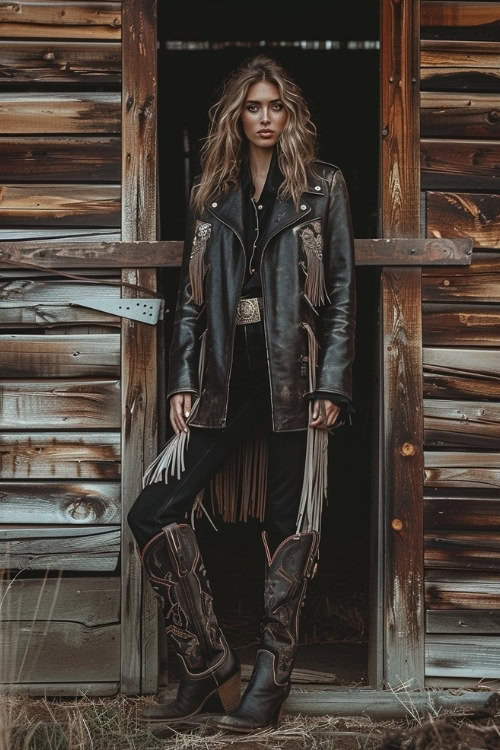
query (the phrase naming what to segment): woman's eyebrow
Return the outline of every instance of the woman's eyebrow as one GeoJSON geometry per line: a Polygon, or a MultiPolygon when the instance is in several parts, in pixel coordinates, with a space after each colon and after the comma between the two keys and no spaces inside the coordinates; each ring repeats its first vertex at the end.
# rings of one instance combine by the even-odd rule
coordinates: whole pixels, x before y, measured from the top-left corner
{"type": "MultiPolygon", "coordinates": [[[[249,100],[249,99],[244,103],[249,104],[260,104],[263,102],[260,100],[249,100]]],[[[270,103],[274,103],[281,102],[281,98],[276,98],[278,99],[270,100],[270,103]]]]}

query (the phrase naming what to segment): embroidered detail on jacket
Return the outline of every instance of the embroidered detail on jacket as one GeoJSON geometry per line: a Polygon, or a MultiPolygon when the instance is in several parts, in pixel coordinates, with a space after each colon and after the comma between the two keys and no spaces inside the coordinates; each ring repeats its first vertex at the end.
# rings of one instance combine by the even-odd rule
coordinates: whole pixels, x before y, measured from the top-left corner
{"type": "Polygon", "coordinates": [[[204,256],[209,238],[211,234],[211,224],[209,223],[196,220],[195,230],[190,257],[189,266],[189,276],[191,287],[191,297],[193,302],[200,305],[203,304],[204,298],[203,292],[204,270],[204,256]]]}
{"type": "Polygon", "coordinates": [[[323,239],[320,221],[313,221],[301,230],[300,235],[303,250],[307,260],[305,291],[307,296],[313,305],[322,305],[328,298],[325,280],[323,260],[323,239]]]}

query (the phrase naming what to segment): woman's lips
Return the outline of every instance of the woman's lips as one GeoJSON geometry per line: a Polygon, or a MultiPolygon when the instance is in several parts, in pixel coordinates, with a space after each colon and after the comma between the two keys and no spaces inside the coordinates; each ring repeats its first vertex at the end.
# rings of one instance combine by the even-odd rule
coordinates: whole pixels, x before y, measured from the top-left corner
{"type": "Polygon", "coordinates": [[[274,135],[274,131],[270,130],[261,130],[257,132],[258,135],[264,138],[269,138],[273,136],[274,135]]]}

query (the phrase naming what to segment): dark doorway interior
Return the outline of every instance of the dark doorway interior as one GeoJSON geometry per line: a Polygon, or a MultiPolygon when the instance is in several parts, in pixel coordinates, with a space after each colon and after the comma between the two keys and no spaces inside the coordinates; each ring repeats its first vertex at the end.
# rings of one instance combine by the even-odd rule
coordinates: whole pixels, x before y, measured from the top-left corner
{"type": "MultiPolygon", "coordinates": [[[[319,158],[340,165],[348,184],[356,238],[376,236],[378,160],[378,48],[368,43],[378,39],[377,3],[357,4],[339,20],[331,9],[337,3],[316,3],[305,11],[315,17],[290,16],[290,4],[268,2],[265,26],[257,26],[253,15],[245,26],[231,15],[231,3],[187,2],[180,11],[177,4],[159,3],[159,128],[161,239],[181,239],[184,235],[187,185],[199,171],[199,145],[207,130],[207,111],[226,75],[244,59],[263,52],[275,57],[286,67],[303,90],[319,132],[319,158]],[[185,48],[191,40],[193,49],[185,48]]],[[[366,684],[367,667],[370,487],[374,378],[374,348],[378,301],[377,274],[374,269],[357,269],[358,308],[357,351],[354,375],[356,415],[351,426],[330,440],[329,503],[324,516],[319,572],[310,585],[303,615],[297,667],[336,674],[339,684],[366,684]]],[[[217,520],[218,533],[200,519],[197,530],[214,591],[217,611],[230,641],[238,649],[243,663],[252,663],[257,646],[262,590],[263,554],[257,523],[226,525],[217,520]]],[[[163,275],[168,308],[174,308],[179,274],[170,270],[163,275]]]]}

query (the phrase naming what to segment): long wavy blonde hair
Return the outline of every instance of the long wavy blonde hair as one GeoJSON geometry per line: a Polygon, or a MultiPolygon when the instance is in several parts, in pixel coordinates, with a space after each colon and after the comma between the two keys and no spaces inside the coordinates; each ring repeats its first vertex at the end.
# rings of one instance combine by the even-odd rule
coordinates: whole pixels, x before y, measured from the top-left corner
{"type": "Polygon", "coordinates": [[[262,54],[245,62],[231,74],[224,84],[222,95],[209,111],[210,124],[208,136],[202,148],[201,157],[203,171],[199,188],[194,197],[194,207],[201,211],[210,198],[216,195],[222,196],[238,183],[242,156],[246,147],[246,141],[240,117],[250,86],[256,82],[267,81],[277,85],[284,106],[288,114],[287,121],[277,144],[279,164],[284,180],[278,192],[281,199],[291,198],[298,205],[301,193],[307,188],[308,176],[314,173],[311,166],[316,154],[316,129],[311,119],[309,110],[300,89],[290,78],[282,66],[273,59],[262,54]]]}

